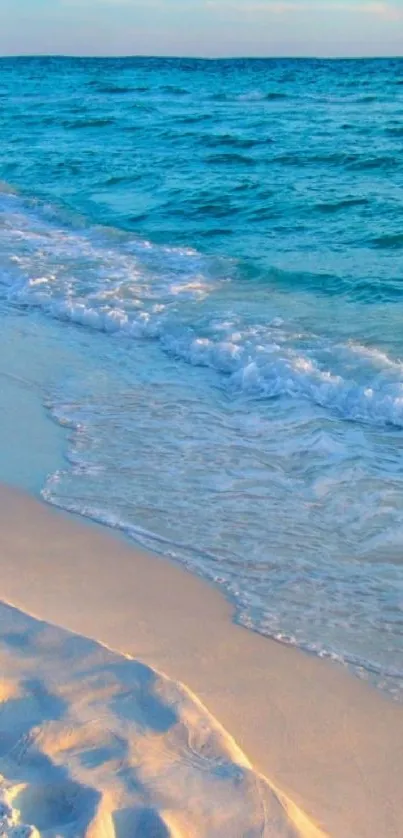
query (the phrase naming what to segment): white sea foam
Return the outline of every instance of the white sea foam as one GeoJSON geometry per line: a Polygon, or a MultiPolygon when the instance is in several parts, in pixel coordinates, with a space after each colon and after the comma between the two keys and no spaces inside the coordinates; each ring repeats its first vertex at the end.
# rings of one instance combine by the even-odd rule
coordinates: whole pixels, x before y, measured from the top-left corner
{"type": "Polygon", "coordinates": [[[308,348],[299,347],[299,337],[276,316],[266,325],[264,316],[254,324],[247,313],[242,323],[242,313],[231,319],[231,298],[224,298],[229,283],[212,274],[210,261],[193,250],[157,247],[148,242],[125,238],[118,245],[102,231],[68,229],[24,209],[16,195],[2,195],[4,218],[0,233],[3,249],[1,286],[3,294],[11,303],[39,308],[49,316],[105,332],[136,338],[150,338],[159,341],[162,349],[193,365],[209,367],[226,376],[224,384],[232,391],[263,398],[284,396],[306,400],[350,420],[382,425],[403,426],[403,366],[375,346],[363,346],[356,342],[335,343],[323,360],[323,339],[311,336],[308,348]]]}

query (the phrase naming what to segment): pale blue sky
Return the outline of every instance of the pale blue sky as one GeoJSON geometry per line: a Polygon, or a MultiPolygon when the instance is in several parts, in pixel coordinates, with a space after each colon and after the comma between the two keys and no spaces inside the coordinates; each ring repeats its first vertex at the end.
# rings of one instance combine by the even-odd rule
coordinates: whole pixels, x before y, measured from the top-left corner
{"type": "Polygon", "coordinates": [[[224,56],[255,55],[323,55],[328,56],[403,55],[403,0],[0,0],[0,54],[53,53],[96,55],[127,55],[131,54],[224,56]]]}

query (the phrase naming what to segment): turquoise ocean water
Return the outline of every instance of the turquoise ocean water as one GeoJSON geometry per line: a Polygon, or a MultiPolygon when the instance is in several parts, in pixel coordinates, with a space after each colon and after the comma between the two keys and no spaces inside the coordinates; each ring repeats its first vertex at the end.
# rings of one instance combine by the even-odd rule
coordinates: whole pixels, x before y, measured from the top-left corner
{"type": "MultiPolygon", "coordinates": [[[[55,423],[67,431],[58,437],[65,461],[53,471],[51,447],[35,443],[34,473],[21,477],[52,503],[120,528],[143,544],[173,557],[220,585],[237,605],[237,619],[254,630],[340,660],[399,699],[403,693],[403,60],[353,61],[267,60],[208,61],[168,59],[31,59],[0,59],[0,309],[4,350],[0,362],[4,381],[16,368],[23,387],[35,388],[55,423]]],[[[20,400],[8,404],[4,387],[2,413],[10,426],[21,427],[20,400]]]]}

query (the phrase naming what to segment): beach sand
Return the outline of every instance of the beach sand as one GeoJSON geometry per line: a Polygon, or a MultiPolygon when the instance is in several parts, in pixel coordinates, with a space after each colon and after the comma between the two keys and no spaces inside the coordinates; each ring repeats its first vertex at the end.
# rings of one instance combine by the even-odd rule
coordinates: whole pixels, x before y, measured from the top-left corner
{"type": "Polygon", "coordinates": [[[403,708],[340,667],[254,634],[232,623],[232,609],[218,591],[171,562],[140,550],[112,532],[65,515],[16,490],[0,487],[0,555],[1,567],[0,646],[1,700],[0,723],[0,834],[17,837],[32,835],[107,838],[160,838],[171,835],[239,838],[330,835],[336,838],[400,838],[403,834],[403,708]],[[18,820],[37,829],[18,827],[18,820]]]}

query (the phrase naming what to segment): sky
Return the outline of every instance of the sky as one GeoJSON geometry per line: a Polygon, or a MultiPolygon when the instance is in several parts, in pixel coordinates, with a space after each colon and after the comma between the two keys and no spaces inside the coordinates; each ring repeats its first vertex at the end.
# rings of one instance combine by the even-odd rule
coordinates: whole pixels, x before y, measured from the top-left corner
{"type": "Polygon", "coordinates": [[[403,55],[403,0],[0,0],[0,55],[33,54],[112,55],[178,55],[211,57],[226,56],[338,56],[403,55]]]}

